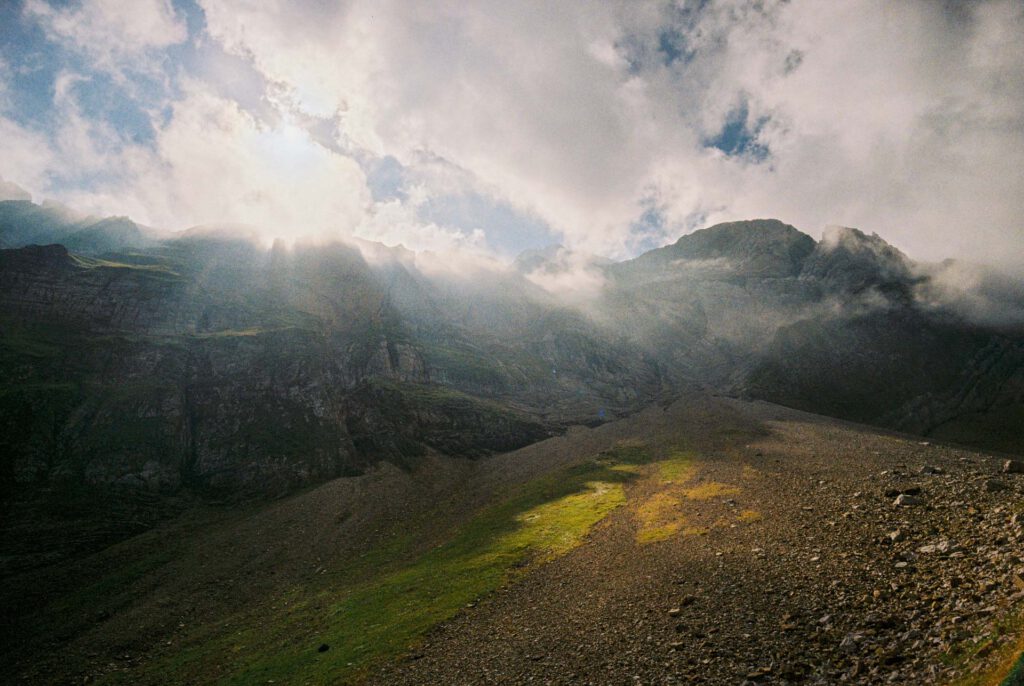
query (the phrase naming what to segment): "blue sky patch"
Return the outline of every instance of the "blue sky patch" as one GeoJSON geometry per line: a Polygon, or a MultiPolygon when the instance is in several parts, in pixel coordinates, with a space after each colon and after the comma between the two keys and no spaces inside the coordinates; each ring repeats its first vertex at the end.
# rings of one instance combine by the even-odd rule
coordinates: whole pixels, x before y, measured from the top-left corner
{"type": "Polygon", "coordinates": [[[763,116],[751,122],[747,102],[744,100],[728,114],[722,128],[715,136],[705,139],[704,146],[711,148],[716,148],[731,157],[740,157],[752,162],[759,163],[765,161],[771,155],[768,147],[758,141],[758,134],[770,118],[763,116]]]}
{"type": "Polygon", "coordinates": [[[510,206],[475,193],[458,194],[429,199],[420,209],[420,219],[440,225],[459,229],[468,233],[477,229],[484,230],[488,246],[498,255],[512,257],[525,250],[540,248],[559,242],[558,238],[543,221],[523,214],[510,206]]]}

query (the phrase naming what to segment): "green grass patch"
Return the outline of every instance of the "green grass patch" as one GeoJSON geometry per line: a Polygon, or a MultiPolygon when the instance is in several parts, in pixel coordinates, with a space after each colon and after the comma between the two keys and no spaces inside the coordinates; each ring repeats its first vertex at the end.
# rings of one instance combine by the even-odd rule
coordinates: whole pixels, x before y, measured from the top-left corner
{"type": "Polygon", "coordinates": [[[964,641],[942,657],[942,661],[946,664],[968,674],[954,681],[951,686],[1021,686],[1024,682],[1024,615],[1018,613],[1005,616],[996,621],[977,641],[964,641]],[[1014,637],[1014,640],[1005,641],[1005,637],[1014,637]],[[978,664],[983,664],[984,668],[978,669],[978,664]]]}
{"type": "Polygon", "coordinates": [[[156,570],[172,561],[177,553],[177,549],[165,547],[154,551],[148,555],[118,567],[108,575],[56,602],[51,610],[59,616],[65,616],[73,613],[88,612],[95,614],[97,608],[112,609],[108,606],[120,604],[116,600],[126,593],[132,584],[147,574],[156,570]]]}
{"type": "Polygon", "coordinates": [[[656,463],[657,475],[662,483],[682,483],[692,478],[696,472],[695,454],[677,450],[672,452],[668,458],[656,463]]]}
{"type": "Polygon", "coordinates": [[[402,561],[411,543],[407,539],[354,561],[350,567],[333,571],[321,585],[298,587],[257,613],[249,613],[193,636],[182,650],[152,664],[144,674],[130,675],[134,681],[156,682],[170,674],[180,683],[216,682],[225,684],[280,683],[326,684],[351,683],[381,661],[402,654],[430,628],[454,615],[460,608],[500,587],[530,564],[549,560],[579,545],[593,526],[626,501],[624,485],[636,476],[617,467],[648,461],[647,452],[638,446],[627,446],[604,453],[597,459],[525,485],[502,502],[482,510],[444,542],[411,561],[402,561]],[[322,643],[330,647],[324,653],[317,650],[322,643]]]}
{"type": "Polygon", "coordinates": [[[685,519],[681,511],[682,501],[679,497],[668,492],[660,492],[652,495],[636,507],[635,512],[639,526],[636,537],[637,543],[644,544],[664,540],[676,534],[685,524],[685,519]]]}
{"type": "Polygon", "coordinates": [[[655,482],[659,490],[636,504],[633,508],[633,513],[637,523],[636,540],[638,544],[647,544],[665,540],[677,534],[694,535],[704,531],[691,527],[686,527],[687,521],[683,512],[685,496],[681,485],[693,479],[698,474],[697,456],[691,451],[675,449],[665,458],[654,463],[646,472],[655,482]]]}
{"type": "Polygon", "coordinates": [[[1022,653],[1015,665],[1000,686],[1019,686],[1024,685],[1024,653],[1022,653]]]}
{"type": "Polygon", "coordinates": [[[744,523],[753,523],[762,520],[763,516],[760,512],[751,509],[747,509],[740,512],[740,513],[737,517],[737,521],[744,523]]]}

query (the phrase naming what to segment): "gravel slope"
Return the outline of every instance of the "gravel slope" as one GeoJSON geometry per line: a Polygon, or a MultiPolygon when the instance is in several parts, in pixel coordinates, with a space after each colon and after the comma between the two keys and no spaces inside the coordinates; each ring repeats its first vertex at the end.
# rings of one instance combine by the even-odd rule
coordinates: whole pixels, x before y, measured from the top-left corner
{"type": "Polygon", "coordinates": [[[438,628],[400,663],[389,666],[369,680],[372,684],[897,683],[949,683],[983,674],[1012,651],[1021,626],[1000,637],[998,628],[1024,612],[1024,535],[1021,530],[1024,475],[999,475],[1002,459],[759,403],[697,398],[630,420],[630,435],[660,451],[681,443],[699,453],[697,472],[687,484],[657,484],[648,479],[631,486],[629,504],[608,518],[584,546],[535,570],[438,628]],[[637,543],[638,509],[657,491],[667,492],[713,483],[734,487],[711,499],[683,498],[681,513],[690,532],[645,545],[637,543]],[[906,505],[893,504],[901,492],[914,494],[906,505]]]}

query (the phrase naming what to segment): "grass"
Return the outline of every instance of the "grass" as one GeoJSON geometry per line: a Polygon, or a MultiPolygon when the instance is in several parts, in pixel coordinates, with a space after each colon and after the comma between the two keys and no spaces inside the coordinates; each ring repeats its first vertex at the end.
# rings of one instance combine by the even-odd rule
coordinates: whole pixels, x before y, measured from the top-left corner
{"type": "Polygon", "coordinates": [[[682,510],[687,499],[705,500],[723,495],[731,495],[739,492],[738,488],[714,482],[685,489],[685,484],[697,476],[698,466],[695,454],[689,451],[676,449],[667,458],[654,463],[650,471],[660,489],[635,506],[633,512],[638,524],[636,542],[642,545],[666,540],[678,534],[689,536],[709,534],[710,529],[706,527],[687,526],[687,520],[682,510]]]}
{"type": "Polygon", "coordinates": [[[707,500],[719,497],[737,495],[741,490],[737,487],[717,482],[708,482],[685,490],[686,497],[695,500],[707,500]]]}
{"type": "Polygon", "coordinates": [[[129,263],[89,257],[72,253],[71,258],[74,263],[81,268],[90,269],[104,268],[108,269],[129,270],[139,273],[143,273],[167,280],[175,280],[179,279],[179,274],[167,265],[159,263],[129,263]]]}
{"type": "Polygon", "coordinates": [[[690,452],[676,450],[667,459],[656,463],[658,477],[662,483],[682,483],[692,479],[696,472],[695,456],[690,452]]]}
{"type": "Polygon", "coordinates": [[[281,683],[335,684],[352,682],[383,660],[402,654],[433,626],[449,618],[468,604],[500,587],[528,565],[552,559],[581,544],[591,528],[626,501],[624,485],[637,477],[633,467],[648,460],[647,452],[638,446],[622,446],[583,464],[525,485],[500,503],[482,510],[446,541],[411,561],[402,561],[411,541],[404,539],[334,572],[318,586],[298,586],[255,613],[245,613],[211,631],[195,635],[177,652],[154,662],[144,674],[121,675],[126,680],[160,682],[173,673],[176,681],[190,683],[215,681],[222,684],[281,683]],[[322,653],[317,650],[322,644],[330,647],[322,653]]]}
{"type": "MultiPolygon", "coordinates": [[[[654,478],[659,489],[634,507],[633,513],[638,525],[636,536],[637,543],[642,545],[665,540],[679,534],[688,536],[708,534],[714,528],[731,524],[729,520],[722,519],[708,527],[687,526],[688,522],[683,511],[687,500],[701,501],[739,494],[741,489],[736,486],[712,481],[687,487],[687,483],[692,481],[698,474],[698,464],[692,452],[676,449],[666,459],[654,463],[648,471],[654,478]]],[[[747,524],[762,520],[762,514],[754,510],[743,510],[736,517],[737,522],[747,524]]],[[[743,479],[755,478],[759,473],[752,468],[744,467],[743,479]]]]}
{"type": "Polygon", "coordinates": [[[1002,647],[995,649],[995,656],[986,663],[987,667],[979,671],[967,674],[954,682],[951,686],[1021,686],[1024,682],[1024,614],[1016,614],[1000,619],[993,625],[988,633],[976,641],[962,643],[944,656],[944,662],[963,671],[969,670],[972,665],[981,663],[993,649],[998,640],[1006,636],[1016,636],[1016,640],[1005,643],[1002,647]]]}
{"type": "Polygon", "coordinates": [[[1015,665],[1006,676],[1005,680],[1002,682],[1001,686],[1021,686],[1024,682],[1024,646],[1020,645],[1017,646],[1021,653],[1015,665]]]}
{"type": "Polygon", "coordinates": [[[643,544],[664,540],[674,535],[680,531],[685,523],[685,519],[681,512],[682,501],[679,497],[668,492],[659,492],[648,498],[636,508],[635,513],[639,524],[639,528],[636,538],[637,542],[643,544]]]}
{"type": "Polygon", "coordinates": [[[760,512],[748,509],[740,512],[737,518],[738,521],[742,523],[751,523],[759,521],[763,518],[760,512]]]}
{"type": "Polygon", "coordinates": [[[147,574],[169,563],[178,552],[174,547],[157,549],[146,556],[119,567],[108,575],[64,598],[55,604],[54,610],[63,616],[89,611],[95,612],[96,608],[116,604],[115,599],[125,600],[121,596],[130,585],[147,574]]]}
{"type": "Polygon", "coordinates": [[[254,337],[266,333],[284,330],[292,327],[265,328],[255,327],[251,327],[244,329],[227,329],[215,331],[190,334],[191,338],[202,339],[214,339],[244,337],[254,337]]]}

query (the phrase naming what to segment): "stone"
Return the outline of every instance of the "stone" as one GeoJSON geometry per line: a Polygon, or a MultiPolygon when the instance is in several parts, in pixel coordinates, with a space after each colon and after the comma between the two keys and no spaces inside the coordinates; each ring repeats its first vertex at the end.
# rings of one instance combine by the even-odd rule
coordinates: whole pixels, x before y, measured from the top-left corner
{"type": "Polygon", "coordinates": [[[1012,577],[1012,582],[1014,587],[1019,591],[1024,592],[1024,578],[1019,574],[1014,574],[1012,577]]]}
{"type": "Polygon", "coordinates": [[[985,480],[984,487],[984,491],[991,493],[1009,490],[1010,487],[1005,483],[1001,481],[993,479],[985,480]]]}
{"type": "Polygon", "coordinates": [[[886,489],[884,492],[885,497],[896,497],[900,495],[918,496],[922,493],[922,489],[918,486],[909,486],[907,487],[897,487],[886,489]]]}
{"type": "Polygon", "coordinates": [[[1005,474],[1024,474],[1024,461],[1009,459],[1003,463],[1002,472],[1005,474]]]}
{"type": "Polygon", "coordinates": [[[951,548],[951,543],[947,540],[943,540],[936,543],[921,546],[916,550],[920,553],[924,554],[947,553],[951,548]]]}
{"type": "Polygon", "coordinates": [[[901,507],[919,506],[923,504],[923,500],[917,496],[904,493],[897,496],[893,503],[894,506],[901,507]]]}

